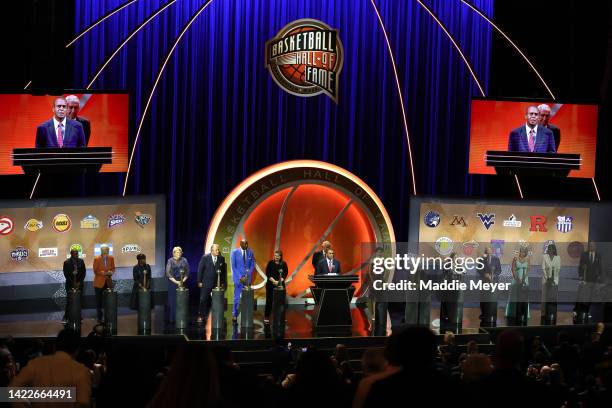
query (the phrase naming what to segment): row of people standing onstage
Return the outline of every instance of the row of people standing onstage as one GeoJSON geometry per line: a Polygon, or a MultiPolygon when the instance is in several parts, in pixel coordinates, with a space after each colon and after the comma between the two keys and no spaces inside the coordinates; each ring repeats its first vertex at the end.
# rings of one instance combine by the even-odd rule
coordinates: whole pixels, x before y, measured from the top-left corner
{"type": "MultiPolygon", "coordinates": [[[[507,320],[508,325],[515,326],[527,325],[531,316],[529,305],[529,273],[531,265],[528,247],[521,247],[517,256],[513,258],[511,265],[512,278],[504,315],[507,320]]],[[[541,324],[547,325],[556,324],[559,277],[561,266],[561,260],[555,244],[550,244],[542,259],[541,324]]],[[[589,283],[598,282],[601,271],[601,255],[595,251],[595,244],[591,242],[588,249],[581,255],[578,271],[580,283],[578,287],[577,299],[574,309],[574,322],[583,324],[589,315],[590,304],[588,295],[583,297],[582,293],[589,283]]],[[[463,295],[461,291],[445,291],[441,293],[440,320],[441,327],[448,328],[456,327],[461,322],[463,315],[463,295]]],[[[486,248],[483,256],[484,266],[479,272],[479,278],[484,282],[499,282],[499,277],[501,273],[501,264],[499,258],[492,253],[491,248],[486,248]]],[[[481,311],[480,320],[483,327],[496,325],[497,315],[497,297],[488,291],[481,295],[480,302],[481,311]]],[[[451,270],[445,272],[443,279],[449,281],[462,281],[465,275],[451,270]]],[[[454,252],[449,257],[455,257],[454,252]]]]}
{"type": "MultiPolygon", "coordinates": [[[[218,286],[225,290],[227,286],[227,265],[218,244],[213,244],[210,249],[210,253],[203,255],[199,262],[197,276],[197,285],[200,289],[200,298],[197,322],[206,322],[211,309],[212,301],[211,291],[218,286]]],[[[255,261],[252,250],[248,248],[247,240],[241,240],[241,247],[234,250],[231,256],[234,285],[234,296],[233,323],[237,322],[241,290],[246,284],[250,284],[255,261]]],[[[189,264],[180,247],[174,247],[173,252],[173,257],[168,260],[166,266],[166,276],[169,280],[168,297],[165,319],[170,322],[175,321],[176,305],[176,290],[179,286],[183,286],[190,273],[189,264]]],[[[283,259],[283,254],[281,250],[275,250],[273,258],[266,266],[266,298],[264,314],[264,323],[269,323],[272,307],[274,289],[279,286],[283,287],[288,274],[288,265],[283,259]]]]}

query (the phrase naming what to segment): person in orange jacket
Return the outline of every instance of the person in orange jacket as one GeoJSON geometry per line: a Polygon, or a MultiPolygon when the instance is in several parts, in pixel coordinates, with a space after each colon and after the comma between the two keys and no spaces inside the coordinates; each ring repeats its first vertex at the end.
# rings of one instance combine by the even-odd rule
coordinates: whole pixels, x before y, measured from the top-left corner
{"type": "Polygon", "coordinates": [[[109,255],[109,247],[103,244],[100,248],[101,255],[94,258],[93,266],[94,276],[93,286],[95,291],[97,315],[98,322],[102,322],[102,307],[103,291],[108,288],[112,288],[113,286],[112,276],[115,271],[115,265],[113,256],[109,255]]]}

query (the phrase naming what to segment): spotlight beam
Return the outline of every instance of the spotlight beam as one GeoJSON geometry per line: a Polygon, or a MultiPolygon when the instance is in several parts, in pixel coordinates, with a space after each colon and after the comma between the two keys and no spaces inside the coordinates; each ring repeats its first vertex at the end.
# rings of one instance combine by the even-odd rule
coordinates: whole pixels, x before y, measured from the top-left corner
{"type": "Polygon", "coordinates": [[[486,96],[483,88],[479,81],[471,64],[463,52],[454,38],[450,33],[446,27],[439,19],[432,10],[427,7],[421,0],[416,0],[419,5],[432,17],[447,36],[450,40],[453,45],[460,55],[479,89],[482,96],[486,96]]]}
{"type": "Polygon", "coordinates": [[[67,48],[74,44],[74,43],[88,32],[108,18],[117,13],[126,7],[136,2],[138,0],[132,0],[119,6],[97,20],[82,32],[79,34],[71,41],[64,47],[67,48]]]}
{"type": "Polygon", "coordinates": [[[152,20],[170,6],[176,2],[176,0],[171,0],[170,2],[160,8],[132,31],[128,36],[115,50],[103,63],[100,67],[96,72],[87,86],[86,89],[90,89],[93,84],[102,72],[111,61],[132,38],[152,20]]]}
{"type": "Polygon", "coordinates": [[[527,63],[539,79],[546,89],[550,95],[553,100],[557,100],[555,96],[541,75],[529,59],[514,42],[510,39],[508,35],[503,31],[490,19],[480,10],[471,4],[464,0],[461,0],[462,3],[469,7],[478,14],[490,24],[496,31],[502,35],[521,56],[527,63]]]}
{"type": "Polygon", "coordinates": [[[211,4],[213,0],[207,0],[196,12],[184,26],[168,52],[158,72],[144,109],[138,126],[134,144],[132,148],[128,165],[123,191],[123,196],[126,196],[127,187],[132,163],[135,151],[138,144],[140,134],[145,119],[150,106],[151,101],[157,86],[164,72],[166,66],[178,44],[198,16],[211,4]]]}
{"type": "Polygon", "coordinates": [[[402,112],[403,125],[406,137],[408,149],[409,159],[412,181],[412,185],[413,195],[417,196],[415,173],[410,138],[408,127],[406,110],[404,104],[404,100],[402,90],[400,85],[396,62],[391,46],[388,34],[385,27],[382,17],[376,4],[375,0],[371,0],[371,3],[377,16],[378,21],[384,35],[388,51],[391,61],[400,103],[402,112]]]}

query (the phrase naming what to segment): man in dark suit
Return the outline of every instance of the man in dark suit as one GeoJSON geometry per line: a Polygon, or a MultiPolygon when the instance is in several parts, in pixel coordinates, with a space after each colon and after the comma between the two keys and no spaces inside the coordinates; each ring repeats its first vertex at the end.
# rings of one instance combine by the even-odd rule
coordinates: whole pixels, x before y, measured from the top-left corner
{"type": "Polygon", "coordinates": [[[224,289],[227,285],[227,266],[224,258],[220,253],[219,244],[212,244],[210,253],[203,255],[199,263],[197,277],[198,287],[201,288],[198,322],[206,321],[211,307],[212,302],[211,291],[217,284],[224,289]],[[217,272],[219,270],[219,279],[217,272]]]}
{"type": "MultiPolygon", "coordinates": [[[[493,254],[491,247],[486,247],[484,251],[483,260],[484,267],[478,271],[481,280],[485,283],[498,283],[501,272],[501,264],[499,258],[493,254]]],[[[481,310],[481,314],[480,318],[482,327],[489,327],[495,324],[497,316],[497,302],[494,294],[489,291],[484,291],[480,294],[481,300],[480,304],[481,310]]]]}
{"type": "Polygon", "coordinates": [[[551,108],[546,104],[542,104],[538,106],[539,116],[539,124],[544,127],[552,131],[555,143],[556,151],[560,150],[559,149],[561,137],[560,128],[550,123],[549,122],[551,115],[551,108]]]}
{"type": "Polygon", "coordinates": [[[332,273],[341,274],[341,266],[339,261],[334,258],[334,251],[332,248],[328,248],[325,258],[320,260],[315,270],[315,275],[322,275],[332,273]]]}
{"type": "Polygon", "coordinates": [[[85,136],[85,141],[87,147],[90,139],[91,132],[91,128],[90,121],[84,117],[78,115],[81,107],[79,98],[75,95],[69,95],[66,97],[67,107],[67,115],[69,119],[75,120],[81,124],[83,128],[85,136]]]}
{"type": "Polygon", "coordinates": [[[313,269],[316,273],[316,268],[318,263],[324,258],[325,258],[327,250],[331,248],[332,248],[332,246],[330,242],[326,240],[321,243],[321,250],[314,253],[313,254],[311,264],[312,262],[313,269]]]}
{"type": "Polygon", "coordinates": [[[588,250],[581,254],[578,270],[579,279],[578,298],[574,308],[575,316],[574,320],[578,323],[587,323],[591,302],[592,295],[595,288],[595,284],[600,282],[602,275],[602,267],[601,254],[596,251],[596,244],[592,240],[588,245],[588,250]]]}
{"type": "Polygon", "coordinates": [[[537,106],[528,106],[526,114],[526,121],[525,125],[515,129],[510,132],[508,144],[508,151],[524,152],[551,153],[556,152],[556,146],[554,140],[553,133],[548,129],[538,125],[539,119],[539,112],[537,106]]]}
{"type": "Polygon", "coordinates": [[[53,105],[53,110],[54,114],[53,118],[43,123],[37,127],[36,136],[36,148],[71,148],[86,147],[85,137],[82,125],[78,122],[67,118],[66,113],[67,104],[65,98],[56,98],[53,105]]]}
{"type": "Polygon", "coordinates": [[[63,273],[65,277],[65,287],[67,299],[66,304],[65,313],[62,320],[66,323],[69,307],[69,302],[68,302],[70,290],[74,289],[80,289],[82,299],[83,291],[83,284],[86,273],[86,269],[84,261],[80,258],[77,249],[70,250],[70,258],[66,259],[63,264],[63,273]]]}

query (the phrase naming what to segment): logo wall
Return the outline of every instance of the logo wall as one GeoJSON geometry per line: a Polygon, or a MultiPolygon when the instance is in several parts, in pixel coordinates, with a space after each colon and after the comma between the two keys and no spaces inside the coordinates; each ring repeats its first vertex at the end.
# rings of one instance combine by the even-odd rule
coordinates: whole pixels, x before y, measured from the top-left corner
{"type": "Polygon", "coordinates": [[[276,83],[287,92],[299,96],[312,96],[324,93],[337,103],[338,96],[338,80],[344,58],[342,44],[338,35],[338,31],[320,21],[312,19],[300,19],[290,23],[280,30],[275,37],[265,43],[265,64],[276,83]]]}
{"type": "Polygon", "coordinates": [[[14,229],[14,225],[13,221],[9,218],[4,216],[5,217],[0,217],[0,235],[7,235],[11,233],[14,229]]]}
{"type": "Polygon", "coordinates": [[[69,217],[65,214],[58,214],[53,218],[52,225],[53,229],[58,232],[64,232],[68,231],[71,227],[71,221],[69,217]]]}
{"type": "Polygon", "coordinates": [[[495,225],[495,213],[477,213],[477,215],[487,230],[489,230],[491,226],[495,225]]]}
{"type": "Polygon", "coordinates": [[[34,232],[44,227],[42,221],[33,218],[28,220],[24,226],[24,229],[31,232],[34,232]]]}

